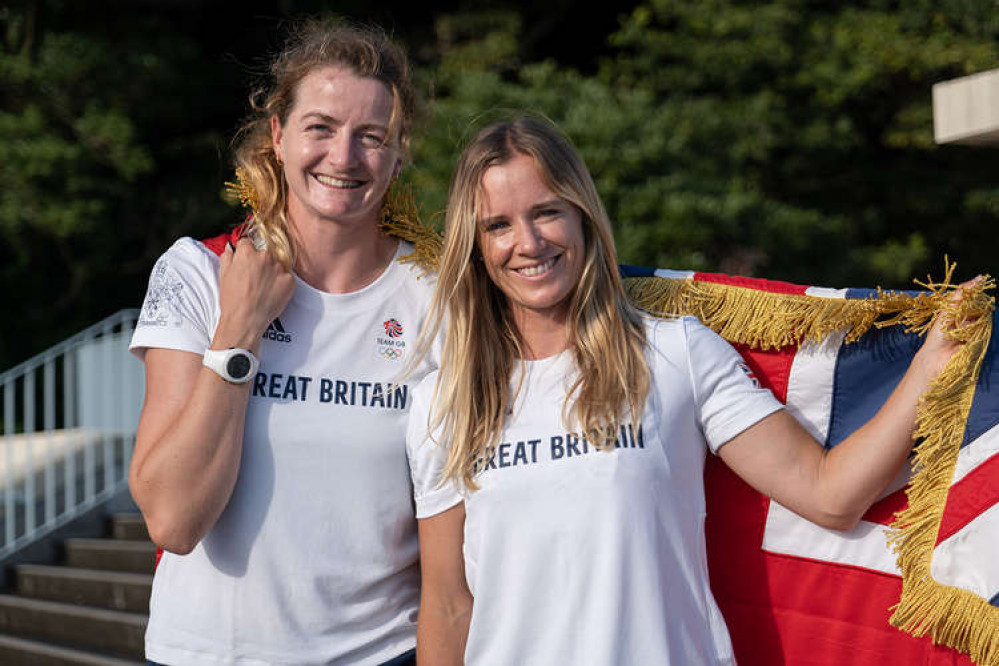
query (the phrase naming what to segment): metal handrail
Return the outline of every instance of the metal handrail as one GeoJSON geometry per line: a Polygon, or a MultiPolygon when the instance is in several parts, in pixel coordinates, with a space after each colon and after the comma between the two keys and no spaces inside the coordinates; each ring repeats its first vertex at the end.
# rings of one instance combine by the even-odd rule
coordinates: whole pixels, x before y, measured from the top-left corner
{"type": "Polygon", "coordinates": [[[142,365],[126,351],[140,311],[127,308],[0,374],[0,413],[3,423],[0,451],[0,561],[114,495],[127,485],[127,476],[142,399],[142,365]]]}

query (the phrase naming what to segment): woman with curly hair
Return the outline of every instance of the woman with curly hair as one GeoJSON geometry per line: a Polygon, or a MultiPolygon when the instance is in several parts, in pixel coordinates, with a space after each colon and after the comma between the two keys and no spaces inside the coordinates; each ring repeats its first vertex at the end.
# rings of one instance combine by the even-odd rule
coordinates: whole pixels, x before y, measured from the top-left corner
{"type": "Polygon", "coordinates": [[[132,346],[146,364],[146,396],[130,471],[130,486],[155,542],[165,551],[156,571],[146,641],[147,659],[162,664],[413,664],[419,582],[417,536],[404,448],[405,420],[411,398],[407,386],[393,383],[406,357],[406,344],[426,316],[433,283],[404,260],[414,247],[380,231],[386,193],[404,163],[413,118],[414,92],[405,53],[384,34],[373,29],[315,21],[301,25],[271,64],[269,86],[253,98],[253,114],[237,136],[236,164],[255,212],[239,232],[211,241],[178,240],[155,266],[132,346]]]}

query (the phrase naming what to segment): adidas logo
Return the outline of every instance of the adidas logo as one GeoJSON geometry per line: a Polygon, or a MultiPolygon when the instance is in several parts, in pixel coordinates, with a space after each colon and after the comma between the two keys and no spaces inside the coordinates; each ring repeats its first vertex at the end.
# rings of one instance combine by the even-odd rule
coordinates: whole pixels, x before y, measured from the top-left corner
{"type": "Polygon", "coordinates": [[[291,334],[286,332],[279,318],[277,318],[272,322],[271,322],[263,335],[263,338],[274,341],[288,343],[292,343],[292,338],[291,334]]]}

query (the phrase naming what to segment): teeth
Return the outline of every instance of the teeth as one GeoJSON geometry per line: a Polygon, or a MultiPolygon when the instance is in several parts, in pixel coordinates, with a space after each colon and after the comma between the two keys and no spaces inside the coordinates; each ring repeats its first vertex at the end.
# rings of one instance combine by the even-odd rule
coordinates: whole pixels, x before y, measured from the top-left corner
{"type": "Polygon", "coordinates": [[[543,273],[548,270],[554,265],[557,258],[553,257],[536,266],[517,269],[518,272],[526,276],[535,276],[543,273]]]}
{"type": "Polygon", "coordinates": [[[316,177],[318,181],[325,185],[346,189],[354,189],[362,186],[363,182],[356,180],[345,180],[323,175],[318,175],[317,173],[316,177]]]}

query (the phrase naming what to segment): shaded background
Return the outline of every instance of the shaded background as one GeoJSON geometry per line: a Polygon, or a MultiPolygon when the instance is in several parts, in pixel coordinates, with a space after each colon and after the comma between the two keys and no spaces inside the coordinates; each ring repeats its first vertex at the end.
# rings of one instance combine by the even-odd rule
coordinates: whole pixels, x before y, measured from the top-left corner
{"type": "Polygon", "coordinates": [[[944,254],[958,261],[960,278],[994,270],[999,233],[999,155],[993,150],[933,145],[930,86],[935,82],[995,67],[999,59],[999,4],[994,0],[910,0],[903,2],[656,0],[591,7],[581,0],[475,3],[261,1],[240,3],[186,0],[24,1],[0,4],[0,276],[4,293],[0,369],[6,368],[122,307],[138,307],[154,260],[180,235],[211,236],[238,222],[244,213],[224,198],[224,182],[232,179],[229,140],[247,109],[247,94],[290,19],[323,11],[380,23],[405,44],[414,62],[424,108],[413,142],[413,164],[404,173],[428,220],[439,221],[452,162],[473,125],[500,108],[528,108],[546,113],[568,132],[586,158],[614,221],[622,262],[674,268],[712,270],[829,286],[909,287],[912,277],[941,276],[944,254]]]}

